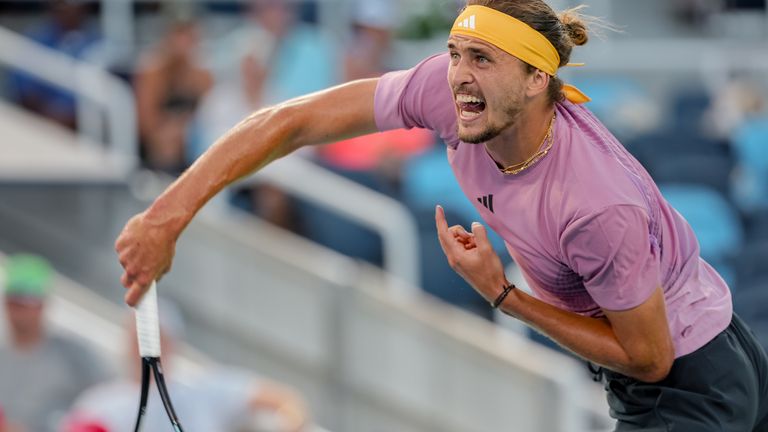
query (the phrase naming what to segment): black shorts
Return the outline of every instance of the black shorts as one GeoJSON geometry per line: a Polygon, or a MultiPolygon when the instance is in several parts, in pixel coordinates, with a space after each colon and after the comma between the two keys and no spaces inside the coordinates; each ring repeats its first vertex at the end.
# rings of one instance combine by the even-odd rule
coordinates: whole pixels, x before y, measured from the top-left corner
{"type": "Polygon", "coordinates": [[[645,383],[606,369],[602,370],[602,380],[606,390],[611,417],[617,419],[616,431],[683,432],[768,432],[768,358],[752,332],[735,313],[729,327],[700,349],[675,360],[668,377],[657,383],[645,383]]]}

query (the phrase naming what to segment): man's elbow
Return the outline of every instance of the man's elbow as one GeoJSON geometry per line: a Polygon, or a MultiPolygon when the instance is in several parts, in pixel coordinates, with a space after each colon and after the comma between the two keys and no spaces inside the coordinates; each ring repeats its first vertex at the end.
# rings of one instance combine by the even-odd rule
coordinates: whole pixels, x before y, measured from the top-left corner
{"type": "Polygon", "coordinates": [[[649,358],[636,366],[636,378],[644,382],[655,383],[664,380],[669,374],[672,368],[674,360],[674,354],[672,350],[671,352],[659,353],[649,358]]]}
{"type": "Polygon", "coordinates": [[[638,377],[641,381],[649,383],[654,383],[659,382],[665,379],[669,374],[671,370],[672,364],[671,362],[667,363],[658,362],[649,368],[646,368],[638,377]]]}

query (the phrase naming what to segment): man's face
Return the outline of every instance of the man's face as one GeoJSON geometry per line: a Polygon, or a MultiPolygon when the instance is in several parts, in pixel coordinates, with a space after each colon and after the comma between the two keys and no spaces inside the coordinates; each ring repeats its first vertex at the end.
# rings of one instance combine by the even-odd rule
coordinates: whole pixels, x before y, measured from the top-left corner
{"type": "Polygon", "coordinates": [[[451,58],[448,74],[448,79],[452,89],[458,120],[458,136],[464,143],[481,143],[489,141],[514,125],[522,110],[525,99],[525,87],[527,76],[523,62],[494,46],[478,39],[456,35],[449,38],[448,47],[451,58]]]}
{"type": "Polygon", "coordinates": [[[40,299],[14,298],[10,296],[5,298],[6,315],[9,323],[11,332],[18,338],[24,338],[35,337],[40,334],[43,324],[43,316],[44,302],[40,299]]]}

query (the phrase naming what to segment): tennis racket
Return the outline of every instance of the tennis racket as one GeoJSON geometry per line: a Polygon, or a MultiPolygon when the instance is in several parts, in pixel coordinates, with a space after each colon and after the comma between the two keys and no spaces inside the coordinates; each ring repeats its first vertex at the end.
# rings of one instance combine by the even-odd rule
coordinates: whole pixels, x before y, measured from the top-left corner
{"type": "Polygon", "coordinates": [[[139,352],[142,359],[142,369],[140,402],[134,432],[140,431],[142,419],[146,411],[150,382],[150,373],[152,373],[162,401],[175,432],[183,432],[177,416],[172,405],[165,382],[160,357],[160,337],[156,282],[153,281],[149,289],[145,294],[136,309],[136,321],[139,352]]]}

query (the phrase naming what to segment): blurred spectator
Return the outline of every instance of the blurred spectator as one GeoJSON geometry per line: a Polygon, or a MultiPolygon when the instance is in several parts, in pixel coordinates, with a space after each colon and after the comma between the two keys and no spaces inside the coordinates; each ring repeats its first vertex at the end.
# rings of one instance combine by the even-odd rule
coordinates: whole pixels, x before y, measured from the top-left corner
{"type": "Polygon", "coordinates": [[[385,72],[386,65],[390,52],[394,28],[397,21],[396,6],[389,0],[360,0],[354,4],[352,20],[353,31],[352,38],[345,51],[345,80],[354,79],[376,77],[385,72]]]}
{"type": "Polygon", "coordinates": [[[264,96],[267,77],[270,72],[269,63],[274,47],[274,37],[265,31],[253,30],[248,40],[240,40],[238,45],[228,46],[224,59],[219,59],[215,72],[213,88],[202,99],[195,121],[197,132],[194,140],[189,142],[188,154],[191,162],[202,154],[216,139],[249,114],[264,106],[264,96]],[[238,53],[236,57],[231,56],[233,52],[238,53]]]}
{"type": "MultiPolygon", "coordinates": [[[[303,400],[291,390],[281,385],[258,378],[244,371],[221,367],[192,372],[174,367],[175,349],[183,337],[183,320],[178,310],[168,303],[160,301],[160,320],[164,373],[175,410],[186,432],[217,432],[263,430],[279,432],[303,432],[308,419],[303,400]]],[[[133,431],[140,392],[140,360],[132,314],[130,320],[126,320],[127,356],[130,365],[128,377],[101,384],[87,391],[73,404],[73,408],[64,428],[64,432],[84,432],[100,430],[111,432],[133,431]]],[[[151,392],[142,425],[142,430],[157,431],[170,429],[170,423],[159,396],[154,388],[151,392]]]]}
{"type": "Polygon", "coordinates": [[[629,140],[658,130],[662,125],[662,108],[658,100],[652,97],[648,88],[639,81],[628,76],[620,76],[612,74],[602,74],[599,76],[574,79],[574,84],[584,92],[589,94],[591,99],[589,108],[608,128],[613,134],[622,139],[629,140]]]}
{"type": "MultiPolygon", "coordinates": [[[[403,165],[406,160],[433,147],[437,140],[431,132],[421,129],[400,129],[363,136],[322,146],[317,149],[318,161],[324,166],[341,175],[379,192],[398,197],[400,193],[403,165]]],[[[396,16],[396,7],[392,2],[384,0],[362,0],[355,3],[352,16],[353,34],[345,50],[344,65],[344,81],[377,77],[387,71],[386,62],[389,56],[396,16]]],[[[302,219],[304,231],[309,238],[341,253],[381,265],[383,260],[381,239],[373,232],[322,208],[307,203],[303,205],[302,219]]]]}
{"type": "Polygon", "coordinates": [[[209,91],[213,81],[211,74],[201,65],[197,57],[200,39],[199,28],[196,22],[186,17],[175,17],[163,39],[142,56],[135,81],[140,135],[144,160],[150,168],[165,171],[172,174],[179,174],[187,165],[185,150],[192,119],[201,99],[209,91]]]}
{"type": "Polygon", "coordinates": [[[734,133],[748,118],[765,112],[766,102],[765,93],[759,84],[745,74],[734,73],[725,85],[718,87],[710,106],[705,114],[705,124],[708,132],[721,139],[727,140],[731,139],[734,133]]]}
{"type": "MultiPolygon", "coordinates": [[[[337,83],[341,77],[341,68],[337,56],[337,49],[331,39],[314,27],[299,21],[296,3],[280,0],[252,0],[249,7],[248,23],[225,37],[220,43],[222,48],[215,55],[218,70],[215,89],[204,102],[198,119],[199,139],[191,143],[191,153],[198,156],[224,132],[250,113],[264,106],[322,89],[337,83]]],[[[278,188],[268,185],[245,189],[235,197],[237,205],[253,212],[274,224],[293,231],[299,231],[298,217],[292,199],[278,188]]]]}
{"type": "MultiPolygon", "coordinates": [[[[83,0],[49,0],[49,14],[41,24],[24,33],[27,37],[47,47],[61,52],[74,58],[83,59],[89,50],[94,47],[100,36],[88,22],[86,5],[83,0]]],[[[76,129],[76,101],[74,96],[69,92],[49,84],[21,71],[14,71],[9,78],[11,100],[34,112],[49,118],[72,129],[76,129]]]]}
{"type": "Polygon", "coordinates": [[[249,13],[248,24],[234,31],[223,40],[224,52],[233,56],[223,61],[228,64],[238,64],[249,53],[253,53],[254,40],[265,40],[265,35],[274,41],[265,45],[264,49],[268,54],[268,66],[262,100],[264,104],[272,104],[323,89],[338,82],[341,77],[337,48],[332,39],[313,26],[300,22],[298,18],[296,2],[281,0],[251,0],[249,13]]]}
{"type": "MultiPolygon", "coordinates": [[[[356,138],[324,146],[318,150],[321,161],[331,168],[377,190],[395,195],[399,193],[402,166],[403,161],[432,147],[437,142],[431,132],[419,129],[389,131],[356,138]]],[[[387,71],[386,62],[390,54],[394,26],[396,22],[396,5],[386,0],[361,0],[355,4],[353,11],[353,37],[345,50],[344,67],[344,81],[377,77],[387,71]]]]}
{"type": "Polygon", "coordinates": [[[82,343],[73,339],[47,331],[44,324],[46,300],[53,286],[51,266],[43,258],[30,255],[18,255],[9,258],[5,268],[4,300],[9,332],[9,342],[0,346],[0,404],[3,408],[10,430],[29,432],[54,431],[62,415],[68,410],[70,404],[81,391],[109,377],[108,370],[99,358],[82,343]]]}

